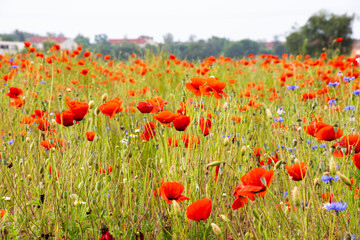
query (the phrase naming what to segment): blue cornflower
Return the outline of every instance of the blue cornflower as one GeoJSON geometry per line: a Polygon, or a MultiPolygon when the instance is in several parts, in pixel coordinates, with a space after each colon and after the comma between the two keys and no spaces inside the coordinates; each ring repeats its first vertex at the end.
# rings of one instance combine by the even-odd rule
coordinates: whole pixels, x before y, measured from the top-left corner
{"type": "Polygon", "coordinates": [[[296,85],[291,86],[289,84],[286,88],[291,90],[295,90],[296,89],[300,87],[296,85]]]}
{"type": "Polygon", "coordinates": [[[11,68],[13,69],[17,69],[18,67],[18,65],[12,65],[11,68]]]}
{"type": "Polygon", "coordinates": [[[355,110],[355,106],[353,105],[351,106],[346,106],[345,105],[344,110],[348,111],[351,110],[355,110]]]}
{"type": "Polygon", "coordinates": [[[11,64],[14,60],[14,57],[12,57],[9,61],[11,64]]]}
{"type": "Polygon", "coordinates": [[[356,78],[354,77],[345,77],[344,76],[343,81],[348,81],[346,82],[351,81],[352,81],[356,78]]]}
{"type": "Polygon", "coordinates": [[[14,142],[12,138],[8,143],[9,145],[13,145],[14,142]]]}
{"type": "Polygon", "coordinates": [[[306,144],[311,144],[313,142],[310,140],[305,141],[308,143],[306,144]]]}
{"type": "Polygon", "coordinates": [[[288,151],[291,152],[295,151],[296,149],[296,147],[292,148],[288,148],[288,151]]]}
{"type": "Polygon", "coordinates": [[[330,82],[329,81],[328,86],[332,87],[337,88],[337,87],[339,84],[339,82],[330,82]]]}
{"type": "Polygon", "coordinates": [[[352,93],[356,96],[360,94],[360,90],[358,88],[356,91],[355,89],[352,93]]]}
{"type": "Polygon", "coordinates": [[[326,144],[320,144],[319,147],[321,148],[325,148],[326,146],[326,144]]]}
{"type": "Polygon", "coordinates": [[[43,81],[38,82],[41,84],[46,84],[46,81],[43,80],[43,81]]]}
{"type": "Polygon", "coordinates": [[[285,190],[284,195],[284,197],[287,197],[289,195],[287,190],[286,192],[285,190]]]}
{"type": "Polygon", "coordinates": [[[277,118],[279,119],[274,118],[275,123],[276,122],[279,122],[280,123],[285,121],[286,120],[282,117],[277,118]]]}
{"type": "Polygon", "coordinates": [[[227,137],[230,138],[232,136],[230,135],[222,135],[223,138],[227,137]]]}
{"type": "Polygon", "coordinates": [[[344,202],[331,202],[333,203],[329,203],[325,205],[325,209],[327,209],[329,211],[333,210],[338,211],[342,211],[346,209],[347,208],[347,204],[344,202]]]}
{"type": "Polygon", "coordinates": [[[318,149],[318,147],[319,146],[315,145],[311,148],[314,150],[314,149],[318,149]]]}
{"type": "Polygon", "coordinates": [[[342,240],[356,240],[357,239],[355,234],[351,234],[353,235],[349,235],[343,238],[342,240]]]}
{"type": "Polygon", "coordinates": [[[332,182],[330,181],[335,181],[339,180],[339,178],[336,174],[335,177],[335,178],[332,176],[325,175],[320,178],[324,183],[332,182]]]}
{"type": "Polygon", "coordinates": [[[331,106],[336,105],[336,100],[334,99],[330,99],[328,102],[329,105],[331,106]]]}

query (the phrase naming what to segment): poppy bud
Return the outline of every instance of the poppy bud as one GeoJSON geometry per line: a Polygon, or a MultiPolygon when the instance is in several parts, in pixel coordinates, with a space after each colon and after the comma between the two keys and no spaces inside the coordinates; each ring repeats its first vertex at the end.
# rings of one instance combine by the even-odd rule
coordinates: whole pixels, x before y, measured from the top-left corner
{"type": "Polygon", "coordinates": [[[266,109],[266,113],[267,117],[272,118],[273,117],[270,109],[266,109]]]}
{"type": "Polygon", "coordinates": [[[336,163],[333,157],[331,157],[329,165],[329,170],[331,174],[335,174],[336,170],[336,163]]]}
{"type": "Polygon", "coordinates": [[[260,221],[260,218],[258,214],[254,208],[253,213],[254,217],[258,220],[260,221]]]}
{"type": "Polygon", "coordinates": [[[227,146],[229,144],[230,140],[228,137],[225,137],[224,140],[224,145],[227,146]]]}
{"type": "Polygon", "coordinates": [[[104,102],[108,99],[108,94],[104,93],[106,94],[103,94],[102,99],[103,103],[104,102]]]}
{"type": "Polygon", "coordinates": [[[27,143],[29,143],[31,139],[29,138],[31,137],[27,137],[26,140],[27,143]]]}
{"type": "Polygon", "coordinates": [[[244,156],[246,152],[247,149],[246,146],[242,146],[240,152],[241,156],[244,156]]]}
{"type": "Polygon", "coordinates": [[[32,176],[29,174],[28,173],[27,178],[29,181],[32,180],[32,176]]]}
{"type": "Polygon", "coordinates": [[[83,186],[83,182],[81,182],[78,184],[78,188],[81,189],[83,186]]]}
{"type": "Polygon", "coordinates": [[[89,103],[89,109],[90,109],[94,108],[95,104],[93,100],[92,99],[89,103]]]}
{"type": "Polygon", "coordinates": [[[299,191],[298,187],[294,187],[294,188],[292,192],[292,197],[294,202],[296,206],[300,206],[301,202],[300,192],[299,191]]]}
{"type": "Polygon", "coordinates": [[[320,185],[320,181],[319,178],[315,178],[314,181],[314,185],[315,187],[319,185],[320,185]]]}
{"type": "Polygon", "coordinates": [[[351,186],[352,185],[349,179],[350,178],[348,178],[344,175],[338,171],[335,173],[338,175],[342,182],[344,182],[347,186],[351,186]]]}
{"type": "Polygon", "coordinates": [[[51,124],[54,126],[57,124],[55,119],[51,119],[51,124]]]}
{"type": "Polygon", "coordinates": [[[67,92],[71,92],[73,90],[71,88],[67,88],[66,90],[67,92]]]}
{"type": "Polygon", "coordinates": [[[282,163],[282,162],[280,159],[275,165],[274,169],[275,167],[275,169],[279,169],[282,163]]]}
{"type": "Polygon", "coordinates": [[[102,183],[98,182],[96,184],[96,190],[100,192],[101,188],[101,184],[102,183]]]}
{"type": "Polygon", "coordinates": [[[206,166],[208,167],[212,167],[217,166],[223,162],[221,161],[215,161],[210,163],[206,166]]]}
{"type": "Polygon", "coordinates": [[[223,221],[226,222],[230,222],[230,221],[225,215],[221,214],[220,216],[223,221]]]}
{"type": "Polygon", "coordinates": [[[221,234],[221,230],[218,225],[214,224],[216,223],[211,223],[211,226],[213,231],[216,236],[222,235],[221,234]]]}
{"type": "Polygon", "coordinates": [[[174,214],[177,215],[181,213],[181,210],[179,205],[176,200],[172,200],[172,205],[174,214]]]}
{"type": "Polygon", "coordinates": [[[100,111],[97,107],[94,111],[95,116],[96,115],[99,115],[100,111]]]}

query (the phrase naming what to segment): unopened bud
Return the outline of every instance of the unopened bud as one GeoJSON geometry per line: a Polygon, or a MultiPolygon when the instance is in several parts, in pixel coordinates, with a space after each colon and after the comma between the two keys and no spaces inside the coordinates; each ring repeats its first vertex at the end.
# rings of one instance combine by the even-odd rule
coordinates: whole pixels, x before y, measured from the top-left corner
{"type": "Polygon", "coordinates": [[[71,92],[73,90],[71,88],[67,88],[66,90],[67,92],[71,92]]]}
{"type": "Polygon", "coordinates": [[[230,140],[228,137],[225,137],[224,140],[224,145],[227,146],[229,144],[230,140]]]}
{"type": "Polygon", "coordinates": [[[315,187],[319,185],[320,185],[320,181],[319,178],[315,178],[314,181],[314,185],[315,187]]]}
{"type": "Polygon", "coordinates": [[[95,116],[96,115],[99,115],[100,111],[97,107],[94,111],[95,116]]]}
{"type": "Polygon", "coordinates": [[[351,186],[351,182],[350,182],[349,178],[348,178],[344,175],[338,171],[336,173],[339,177],[341,181],[345,183],[347,186],[351,186]]]}
{"type": "Polygon", "coordinates": [[[224,222],[230,222],[230,221],[225,215],[221,214],[220,217],[224,222]]]}
{"type": "Polygon", "coordinates": [[[103,103],[104,102],[108,99],[108,94],[104,93],[106,94],[103,94],[102,99],[103,103]]]}
{"type": "Polygon", "coordinates": [[[29,138],[31,137],[26,137],[26,142],[29,143],[31,139],[29,138]]]}
{"type": "Polygon", "coordinates": [[[223,162],[221,161],[215,161],[210,163],[206,166],[208,167],[212,167],[217,166],[223,162]]]}
{"type": "Polygon", "coordinates": [[[329,166],[329,170],[332,175],[336,173],[336,163],[333,157],[331,157],[330,160],[329,166]]]}
{"type": "Polygon", "coordinates": [[[292,192],[292,195],[293,201],[296,206],[300,206],[301,202],[300,192],[299,191],[298,187],[295,187],[292,192]]]}
{"type": "Polygon", "coordinates": [[[172,200],[172,205],[174,214],[177,215],[181,213],[181,210],[179,204],[175,201],[177,200],[172,200]]]}
{"type": "Polygon", "coordinates": [[[272,118],[273,117],[272,113],[270,109],[266,109],[266,113],[267,117],[272,118]]]}
{"type": "Polygon", "coordinates": [[[246,146],[242,146],[240,152],[241,156],[245,155],[247,149],[246,146]]]}
{"type": "Polygon", "coordinates": [[[29,173],[27,176],[28,181],[29,180],[33,179],[32,178],[32,177],[29,173]]]}
{"type": "Polygon", "coordinates": [[[57,124],[55,119],[51,119],[51,124],[54,126],[57,124]]]}
{"type": "Polygon", "coordinates": [[[253,214],[256,219],[260,221],[260,217],[254,208],[253,210],[253,214]]]}
{"type": "Polygon", "coordinates": [[[221,230],[218,225],[214,224],[216,223],[211,223],[211,226],[213,231],[216,236],[222,235],[221,234],[221,230]]]}
{"type": "Polygon", "coordinates": [[[280,159],[275,165],[274,169],[275,167],[275,169],[279,169],[282,163],[282,162],[280,159]]]}
{"type": "Polygon", "coordinates": [[[95,105],[94,101],[92,99],[89,103],[89,109],[93,109],[95,105]]]}

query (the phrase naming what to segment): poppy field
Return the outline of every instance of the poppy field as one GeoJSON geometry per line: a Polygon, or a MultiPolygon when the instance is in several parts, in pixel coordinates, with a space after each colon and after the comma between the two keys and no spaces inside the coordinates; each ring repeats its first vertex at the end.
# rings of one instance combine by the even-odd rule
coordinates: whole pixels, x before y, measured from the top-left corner
{"type": "Polygon", "coordinates": [[[0,236],[4,239],[278,239],[358,239],[360,232],[358,221],[360,214],[360,128],[359,123],[360,79],[360,59],[336,55],[336,51],[323,52],[319,58],[297,55],[250,55],[240,59],[213,57],[191,62],[163,53],[155,56],[149,51],[143,58],[133,54],[126,62],[83,50],[80,45],[77,50],[63,50],[57,44],[45,53],[26,43],[27,53],[9,56],[0,56],[1,101],[0,116],[0,236]]]}

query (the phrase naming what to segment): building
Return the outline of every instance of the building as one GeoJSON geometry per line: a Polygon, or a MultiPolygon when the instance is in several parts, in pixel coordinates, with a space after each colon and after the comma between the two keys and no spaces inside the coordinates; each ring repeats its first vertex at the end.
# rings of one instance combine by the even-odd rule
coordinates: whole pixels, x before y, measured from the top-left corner
{"type": "Polygon", "coordinates": [[[38,48],[41,49],[43,48],[43,43],[47,41],[50,41],[54,43],[55,44],[59,44],[62,50],[63,49],[75,50],[78,46],[78,44],[73,40],[69,38],[63,37],[30,37],[27,41],[31,43],[32,43],[33,46],[38,48]]]}
{"type": "Polygon", "coordinates": [[[24,48],[24,43],[22,42],[6,41],[2,41],[0,37],[0,54],[3,55],[8,54],[12,54],[16,53],[20,51],[24,48]]]}
{"type": "Polygon", "coordinates": [[[355,57],[356,55],[360,55],[360,40],[354,40],[352,47],[351,56],[351,57],[355,57]]]}
{"type": "Polygon", "coordinates": [[[147,44],[152,45],[157,45],[156,41],[155,43],[152,37],[140,36],[142,37],[140,37],[136,39],[109,39],[110,44],[114,45],[117,44],[121,45],[125,42],[135,43],[141,47],[145,47],[147,44]]]}

